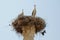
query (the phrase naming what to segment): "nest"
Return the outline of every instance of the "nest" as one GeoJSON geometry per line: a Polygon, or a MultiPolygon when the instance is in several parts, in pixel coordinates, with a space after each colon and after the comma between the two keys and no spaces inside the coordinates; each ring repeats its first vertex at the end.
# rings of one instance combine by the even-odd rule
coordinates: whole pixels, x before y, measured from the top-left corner
{"type": "Polygon", "coordinates": [[[38,17],[27,16],[23,16],[18,18],[12,22],[13,27],[16,31],[17,32],[22,34],[22,28],[30,25],[35,25],[35,29],[36,29],[35,33],[39,32],[45,28],[46,27],[46,23],[45,22],[42,18],[38,17]]]}

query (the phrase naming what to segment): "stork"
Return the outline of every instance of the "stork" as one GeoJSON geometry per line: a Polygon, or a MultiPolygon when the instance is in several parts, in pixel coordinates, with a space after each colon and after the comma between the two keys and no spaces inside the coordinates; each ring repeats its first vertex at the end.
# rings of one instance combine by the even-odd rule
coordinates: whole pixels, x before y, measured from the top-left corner
{"type": "Polygon", "coordinates": [[[22,8],[22,12],[19,16],[18,14],[18,18],[24,16],[24,12],[22,8]]]}
{"type": "Polygon", "coordinates": [[[34,8],[32,12],[32,16],[35,17],[36,13],[36,5],[34,5],[34,8]]]}

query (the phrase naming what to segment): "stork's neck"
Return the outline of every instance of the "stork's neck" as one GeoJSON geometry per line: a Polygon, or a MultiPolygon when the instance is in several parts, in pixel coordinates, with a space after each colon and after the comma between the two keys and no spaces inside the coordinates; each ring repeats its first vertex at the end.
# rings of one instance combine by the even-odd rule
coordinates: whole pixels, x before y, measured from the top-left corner
{"type": "Polygon", "coordinates": [[[34,6],[34,9],[36,9],[36,3],[34,6]]]}

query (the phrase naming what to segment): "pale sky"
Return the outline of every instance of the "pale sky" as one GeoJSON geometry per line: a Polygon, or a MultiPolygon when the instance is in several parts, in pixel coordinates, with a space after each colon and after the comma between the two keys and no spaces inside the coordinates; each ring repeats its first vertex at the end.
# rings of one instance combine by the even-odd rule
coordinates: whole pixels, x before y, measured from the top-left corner
{"type": "Polygon", "coordinates": [[[45,36],[43,36],[40,34],[39,33],[35,35],[35,40],[60,40],[60,30],[59,32],[60,28],[60,0],[35,0],[36,1],[34,2],[34,0],[4,0],[0,0],[0,40],[23,40],[23,39],[21,35],[20,36],[13,30],[11,26],[8,25],[13,21],[13,19],[17,17],[19,13],[20,14],[23,8],[24,10],[25,15],[31,15],[34,5],[34,3],[36,4],[37,10],[37,15],[36,16],[42,17],[46,22],[47,25],[46,28],[45,27],[47,34],[46,32],[45,36]]]}

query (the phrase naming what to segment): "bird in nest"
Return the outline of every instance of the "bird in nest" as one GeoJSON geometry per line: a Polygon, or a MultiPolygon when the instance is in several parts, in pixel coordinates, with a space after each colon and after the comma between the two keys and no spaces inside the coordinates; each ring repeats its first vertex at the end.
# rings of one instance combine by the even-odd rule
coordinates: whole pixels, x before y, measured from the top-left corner
{"type": "Polygon", "coordinates": [[[34,5],[34,8],[32,12],[32,17],[35,17],[36,13],[36,5],[34,5]]]}
{"type": "Polygon", "coordinates": [[[22,8],[22,12],[19,16],[18,14],[18,18],[19,18],[23,16],[24,16],[24,12],[22,8]]]}

